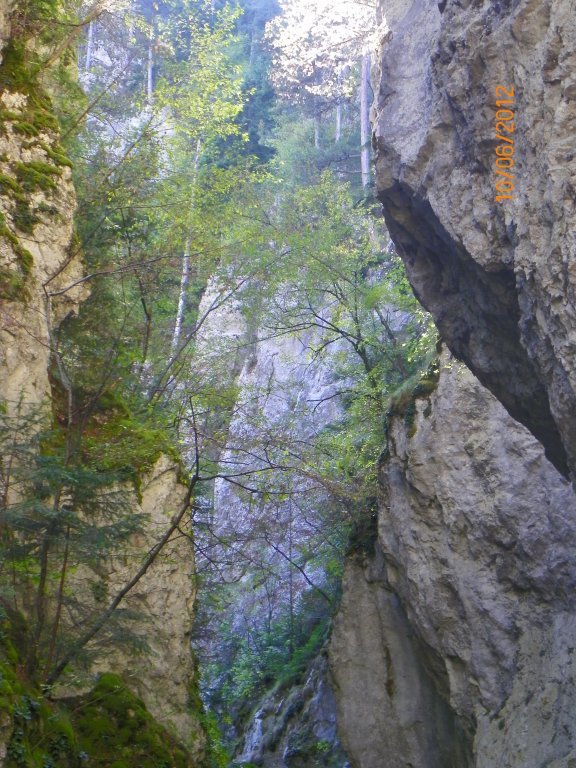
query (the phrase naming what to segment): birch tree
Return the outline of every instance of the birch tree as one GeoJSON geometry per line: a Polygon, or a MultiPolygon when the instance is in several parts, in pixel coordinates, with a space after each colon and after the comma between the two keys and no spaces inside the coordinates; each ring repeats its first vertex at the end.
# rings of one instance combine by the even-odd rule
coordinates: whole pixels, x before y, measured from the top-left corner
{"type": "MultiPolygon", "coordinates": [[[[342,124],[342,106],[344,101],[351,98],[355,89],[355,70],[360,58],[374,47],[373,30],[375,26],[375,4],[341,0],[334,2],[327,0],[281,0],[281,13],[267,25],[267,36],[272,52],[274,65],[271,74],[272,80],[280,96],[294,103],[303,104],[318,124],[325,112],[333,111],[335,115],[335,135],[337,142],[341,134],[342,124]]],[[[319,146],[319,129],[315,133],[315,145],[319,146]]],[[[361,83],[368,82],[363,77],[361,83]]]]}

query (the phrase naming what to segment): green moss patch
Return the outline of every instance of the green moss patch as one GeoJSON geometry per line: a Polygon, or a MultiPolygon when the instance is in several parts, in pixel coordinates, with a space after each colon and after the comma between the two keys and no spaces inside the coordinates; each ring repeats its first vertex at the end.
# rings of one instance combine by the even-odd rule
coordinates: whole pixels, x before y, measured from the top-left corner
{"type": "Polygon", "coordinates": [[[8,196],[12,193],[22,194],[22,189],[19,183],[12,177],[5,174],[0,174],[0,195],[4,195],[8,196]]]}
{"type": "Polygon", "coordinates": [[[21,245],[18,238],[7,225],[4,216],[0,213],[0,238],[3,238],[9,242],[18,260],[18,269],[0,268],[0,297],[9,300],[26,300],[28,297],[26,279],[31,272],[33,267],[33,257],[31,253],[21,245]]]}
{"type": "Polygon", "coordinates": [[[19,134],[26,136],[33,137],[38,136],[39,132],[38,128],[32,124],[28,122],[24,121],[15,121],[13,126],[15,131],[19,134]]]}
{"type": "MultiPolygon", "coordinates": [[[[413,381],[406,385],[394,395],[390,399],[389,406],[386,415],[386,419],[388,423],[394,417],[402,417],[407,431],[408,437],[413,437],[416,432],[416,428],[415,419],[417,410],[416,407],[416,400],[424,398],[428,398],[437,387],[438,383],[440,370],[437,358],[429,366],[427,370],[414,386],[413,381]]],[[[428,410],[428,415],[432,412],[428,410]]]]}
{"type": "MultiPolygon", "coordinates": [[[[46,212],[47,203],[41,203],[36,210],[32,208],[30,198],[31,194],[38,191],[49,192],[57,189],[56,177],[60,176],[61,170],[52,164],[39,161],[24,163],[18,162],[11,165],[16,178],[5,174],[0,174],[0,195],[6,196],[13,205],[11,214],[15,227],[20,231],[27,234],[32,234],[35,226],[41,220],[37,212],[46,212]]],[[[56,213],[55,208],[50,209],[56,213]]]]}
{"type": "Polygon", "coordinates": [[[82,443],[84,463],[103,471],[123,473],[139,487],[142,474],[151,469],[162,454],[168,455],[178,464],[180,459],[169,431],[159,424],[154,414],[137,407],[133,410],[130,403],[123,399],[119,393],[112,391],[101,397],[84,430],[82,443]]]}
{"type": "Polygon", "coordinates": [[[103,674],[90,694],[71,705],[71,719],[85,765],[113,768],[190,768],[192,762],[186,750],[159,724],[152,717],[141,700],[129,691],[119,676],[112,674],[103,674]]]}
{"type": "Polygon", "coordinates": [[[0,611],[0,712],[7,712],[13,723],[13,733],[7,748],[6,768],[125,768],[192,768],[193,764],[187,750],[176,741],[166,729],[155,721],[139,698],[129,691],[119,676],[111,674],[102,675],[92,691],[84,696],[60,702],[50,700],[21,676],[19,671],[26,646],[26,624],[20,615],[0,611]]]}
{"type": "Polygon", "coordinates": [[[38,161],[25,163],[14,163],[14,170],[18,181],[23,190],[29,192],[55,190],[57,186],[54,176],[60,176],[61,172],[58,168],[48,163],[38,161]]]}
{"type": "Polygon", "coordinates": [[[63,166],[72,167],[72,162],[66,155],[64,149],[58,144],[53,147],[50,146],[44,142],[39,142],[39,146],[43,149],[53,162],[58,166],[63,166]]]}
{"type": "Polygon", "coordinates": [[[4,611],[0,618],[0,710],[7,712],[13,723],[12,737],[7,746],[6,768],[80,768],[77,745],[73,730],[66,712],[44,698],[20,673],[22,658],[25,652],[27,631],[25,622],[21,616],[13,612],[9,615],[4,611]]]}
{"type": "Polygon", "coordinates": [[[29,60],[30,55],[23,41],[13,38],[3,50],[3,58],[0,68],[0,86],[3,91],[24,94],[27,98],[27,104],[22,112],[3,110],[0,116],[3,122],[10,120],[14,121],[25,133],[29,131],[22,126],[30,126],[35,132],[46,131],[57,131],[59,127],[58,121],[52,113],[52,105],[50,100],[44,92],[38,81],[36,68],[32,66],[29,60]]]}

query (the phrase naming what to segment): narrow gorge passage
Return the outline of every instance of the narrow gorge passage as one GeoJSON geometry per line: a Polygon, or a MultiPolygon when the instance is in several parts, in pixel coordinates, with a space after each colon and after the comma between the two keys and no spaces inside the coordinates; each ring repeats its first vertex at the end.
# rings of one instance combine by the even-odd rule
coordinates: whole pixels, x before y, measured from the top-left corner
{"type": "Polygon", "coordinates": [[[0,0],[0,768],[574,768],[576,764],[574,657],[576,634],[575,363],[574,346],[576,15],[573,0],[153,0],[0,0]]]}

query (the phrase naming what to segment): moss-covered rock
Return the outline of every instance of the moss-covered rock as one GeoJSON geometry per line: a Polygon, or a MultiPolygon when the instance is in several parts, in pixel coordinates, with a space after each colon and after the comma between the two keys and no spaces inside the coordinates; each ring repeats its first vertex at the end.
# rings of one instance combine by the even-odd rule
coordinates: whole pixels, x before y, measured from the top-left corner
{"type": "Polygon", "coordinates": [[[44,191],[54,190],[58,187],[54,176],[60,176],[60,169],[51,164],[39,161],[35,161],[26,163],[18,162],[14,164],[14,168],[18,182],[24,191],[30,193],[41,190],[44,191]]]}
{"type": "Polygon", "coordinates": [[[440,370],[438,360],[434,359],[430,364],[427,370],[416,383],[412,380],[402,387],[396,394],[391,397],[386,415],[387,422],[394,417],[402,417],[409,437],[413,437],[416,431],[415,419],[417,410],[416,403],[417,399],[429,398],[433,391],[437,388],[440,370]]]}
{"type": "Polygon", "coordinates": [[[12,733],[6,749],[5,768],[127,768],[192,768],[193,764],[187,751],[150,714],[141,700],[130,691],[118,675],[102,674],[94,688],[86,695],[69,700],[55,701],[25,679],[21,672],[21,662],[26,646],[26,624],[20,615],[2,613],[0,617],[0,725],[8,723],[9,727],[4,729],[4,735],[12,733]]]}
{"type": "Polygon", "coordinates": [[[187,751],[159,724],[152,717],[141,700],[130,691],[119,676],[112,674],[103,674],[91,693],[69,704],[70,716],[84,765],[89,766],[94,765],[111,768],[189,768],[193,765],[187,751]]]}
{"type": "Polygon", "coordinates": [[[0,133],[15,138],[22,147],[34,150],[36,159],[23,162],[4,153],[0,159],[5,166],[0,173],[0,197],[5,198],[7,215],[0,221],[0,237],[8,240],[18,260],[18,269],[5,263],[0,269],[0,297],[9,300],[27,301],[28,294],[26,277],[31,273],[32,257],[20,240],[20,235],[32,235],[35,227],[50,210],[57,210],[47,201],[36,202],[33,197],[34,193],[41,192],[48,196],[56,192],[63,167],[72,165],[57,141],[59,123],[53,112],[52,103],[39,80],[39,68],[34,62],[34,52],[25,43],[23,31],[18,27],[19,33],[4,47],[0,71],[0,90],[4,96],[0,106],[0,133]]]}

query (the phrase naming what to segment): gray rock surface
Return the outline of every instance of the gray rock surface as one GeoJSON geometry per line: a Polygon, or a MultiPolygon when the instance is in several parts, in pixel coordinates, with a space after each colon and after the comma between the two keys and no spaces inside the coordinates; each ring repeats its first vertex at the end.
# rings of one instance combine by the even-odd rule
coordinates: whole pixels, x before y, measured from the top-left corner
{"type": "Polygon", "coordinates": [[[259,765],[265,768],[304,768],[308,766],[329,766],[335,768],[345,765],[347,761],[339,743],[336,730],[336,703],[328,677],[326,656],[320,655],[310,665],[303,684],[269,692],[260,702],[244,734],[243,749],[234,762],[240,765],[247,763],[259,765]]]}
{"type": "Polygon", "coordinates": [[[444,354],[438,388],[431,395],[417,399],[414,425],[398,415],[390,423],[389,455],[382,465],[376,554],[358,554],[348,563],[342,606],[337,617],[330,656],[337,693],[340,735],[355,768],[390,766],[481,768],[538,768],[570,765],[576,743],[576,688],[572,669],[576,622],[575,587],[576,502],[571,487],[545,458],[541,446],[525,428],[518,424],[464,366],[444,354]]]}
{"type": "Polygon", "coordinates": [[[463,0],[398,0],[380,3],[383,38],[375,81],[374,135],[377,191],[384,206],[387,225],[408,270],[409,279],[423,304],[431,311],[447,345],[501,401],[512,416],[528,427],[546,448],[547,455],[561,472],[574,471],[576,456],[576,378],[575,329],[576,238],[574,233],[576,165],[576,8],[573,0],[530,0],[486,2],[463,0]],[[495,201],[495,182],[503,177],[496,175],[495,87],[514,88],[514,200],[495,201]]]}

